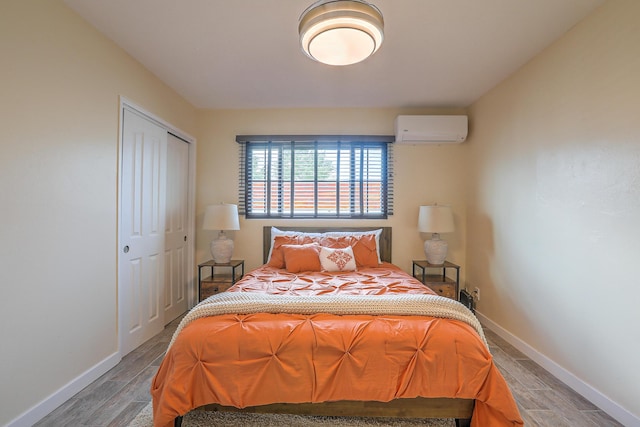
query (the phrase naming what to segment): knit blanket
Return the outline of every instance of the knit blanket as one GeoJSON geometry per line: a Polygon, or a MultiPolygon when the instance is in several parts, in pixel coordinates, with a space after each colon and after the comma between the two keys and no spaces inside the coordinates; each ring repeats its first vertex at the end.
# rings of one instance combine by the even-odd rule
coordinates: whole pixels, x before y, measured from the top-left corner
{"type": "Polygon", "coordinates": [[[414,315],[453,319],[464,322],[473,327],[486,346],[488,346],[482,327],[473,313],[463,305],[452,299],[435,295],[425,294],[349,295],[319,295],[305,296],[277,295],[247,292],[224,292],[212,296],[199,303],[182,319],[169,344],[170,348],[183,328],[193,321],[202,317],[230,314],[282,313],[308,315],[319,313],[342,315],[414,315]]]}
{"type": "Polygon", "coordinates": [[[423,294],[389,295],[314,295],[310,296],[290,295],[277,295],[248,292],[222,292],[206,299],[194,307],[182,320],[174,333],[168,348],[172,346],[182,329],[195,320],[204,317],[231,314],[281,313],[306,315],[320,313],[343,315],[370,315],[427,316],[458,320],[474,328],[488,349],[487,339],[476,316],[465,306],[454,300],[436,295],[423,294]]]}

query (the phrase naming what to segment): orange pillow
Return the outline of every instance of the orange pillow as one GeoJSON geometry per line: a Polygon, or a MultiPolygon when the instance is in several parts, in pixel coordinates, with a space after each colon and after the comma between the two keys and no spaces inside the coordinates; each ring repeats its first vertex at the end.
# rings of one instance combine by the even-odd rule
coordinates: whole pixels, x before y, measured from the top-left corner
{"type": "Polygon", "coordinates": [[[357,242],[352,246],[357,266],[360,267],[379,267],[376,239],[375,241],[375,235],[370,234],[357,237],[357,242]]]}
{"type": "Polygon", "coordinates": [[[275,268],[285,268],[285,264],[284,255],[282,249],[282,245],[299,245],[313,242],[310,237],[299,235],[292,235],[290,236],[276,236],[274,240],[273,248],[271,252],[271,256],[268,261],[267,265],[275,268]]]}
{"type": "Polygon", "coordinates": [[[284,255],[285,267],[288,272],[295,273],[306,271],[321,271],[321,266],[319,256],[319,250],[320,246],[316,243],[307,243],[309,244],[295,245],[282,245],[281,248],[284,255]]]}
{"type": "Polygon", "coordinates": [[[341,236],[337,237],[331,236],[326,236],[321,238],[318,242],[321,246],[329,248],[345,248],[352,245],[353,241],[353,236],[341,236]]]}

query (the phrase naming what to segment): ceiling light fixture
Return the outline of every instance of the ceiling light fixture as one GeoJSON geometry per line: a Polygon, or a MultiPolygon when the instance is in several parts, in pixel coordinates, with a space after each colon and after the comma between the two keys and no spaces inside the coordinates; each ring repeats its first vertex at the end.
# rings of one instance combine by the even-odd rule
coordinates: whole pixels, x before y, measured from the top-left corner
{"type": "Polygon", "coordinates": [[[303,51],[312,59],[326,64],[339,66],[354,64],[362,61],[370,56],[378,50],[383,40],[383,16],[378,8],[363,0],[321,0],[314,3],[302,13],[299,22],[298,30],[303,51]]]}

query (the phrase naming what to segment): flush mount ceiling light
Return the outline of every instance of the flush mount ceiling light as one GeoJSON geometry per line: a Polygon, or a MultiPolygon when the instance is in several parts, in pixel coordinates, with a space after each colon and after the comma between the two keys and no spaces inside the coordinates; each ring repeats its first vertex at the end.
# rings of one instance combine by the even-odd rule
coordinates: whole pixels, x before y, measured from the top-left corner
{"type": "Polygon", "coordinates": [[[364,0],[321,0],[313,4],[302,13],[298,28],[303,51],[312,59],[330,65],[348,65],[360,62],[370,56],[378,50],[383,40],[383,17],[379,9],[364,0]]]}

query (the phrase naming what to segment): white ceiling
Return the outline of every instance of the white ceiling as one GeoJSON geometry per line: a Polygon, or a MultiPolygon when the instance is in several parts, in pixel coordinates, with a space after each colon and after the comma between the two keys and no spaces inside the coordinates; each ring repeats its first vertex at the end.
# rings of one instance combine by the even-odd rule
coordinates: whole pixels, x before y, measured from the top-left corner
{"type": "Polygon", "coordinates": [[[314,0],[64,0],[69,6],[194,105],[201,108],[371,107],[466,107],[520,67],[577,23],[605,0],[369,0],[382,11],[385,22],[385,40],[376,55],[361,63],[344,67],[333,67],[314,62],[301,53],[297,31],[298,18],[314,0]]]}

